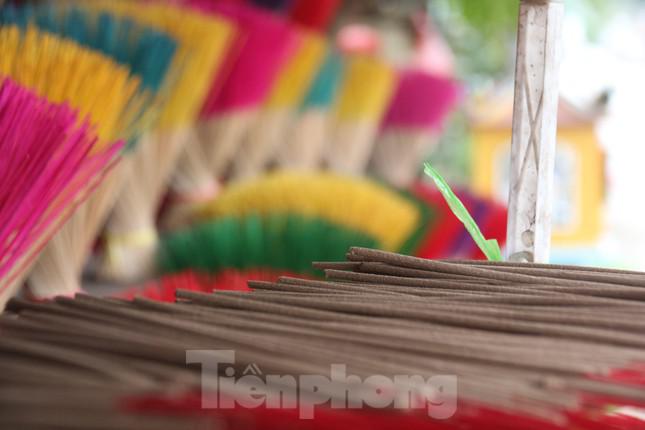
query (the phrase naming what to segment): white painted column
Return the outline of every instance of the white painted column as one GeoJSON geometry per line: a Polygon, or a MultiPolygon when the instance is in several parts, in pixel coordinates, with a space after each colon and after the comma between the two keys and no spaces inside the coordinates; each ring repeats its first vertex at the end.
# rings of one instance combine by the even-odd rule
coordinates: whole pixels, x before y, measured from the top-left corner
{"type": "Polygon", "coordinates": [[[511,156],[510,186],[507,243],[509,261],[549,262],[553,181],[559,93],[558,78],[564,5],[562,0],[521,0],[519,19],[512,145],[511,156]]]}

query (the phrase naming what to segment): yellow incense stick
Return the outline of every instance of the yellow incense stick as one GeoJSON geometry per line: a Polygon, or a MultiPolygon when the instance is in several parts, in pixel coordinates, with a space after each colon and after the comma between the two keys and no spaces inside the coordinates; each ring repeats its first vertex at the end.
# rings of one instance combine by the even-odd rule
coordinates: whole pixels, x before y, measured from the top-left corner
{"type": "Polygon", "coordinates": [[[360,174],[367,166],[382,117],[393,93],[396,82],[396,74],[391,66],[376,58],[359,56],[354,58],[349,61],[334,112],[335,122],[333,134],[327,156],[327,161],[330,167],[334,170],[352,174],[360,174]]]}
{"type": "MultiPolygon", "coordinates": [[[[74,42],[40,31],[32,27],[22,30],[14,26],[0,27],[0,75],[6,76],[54,102],[68,104],[79,111],[81,119],[88,119],[96,128],[99,139],[94,151],[106,149],[115,138],[133,138],[140,130],[142,118],[146,116],[141,110],[148,95],[140,90],[140,80],[130,75],[130,70],[101,54],[82,47],[74,42]]],[[[33,292],[40,295],[65,293],[78,291],[80,271],[98,229],[102,223],[118,189],[110,185],[120,181],[120,174],[111,174],[88,200],[77,208],[73,215],[42,252],[30,276],[30,286],[33,292]]],[[[66,209],[60,216],[60,223],[71,213],[66,209]]],[[[100,171],[96,178],[103,179],[100,171]]],[[[93,187],[96,183],[87,185],[93,187]]]]}
{"type": "Polygon", "coordinates": [[[178,44],[173,66],[174,87],[168,98],[166,106],[161,115],[160,128],[172,128],[192,125],[196,118],[208,93],[215,71],[219,68],[232,41],[235,29],[231,23],[219,18],[169,4],[157,3],[147,3],[124,0],[98,0],[88,3],[94,7],[110,11],[118,15],[130,17],[141,23],[163,31],[175,38],[178,44]]]}
{"type": "Polygon", "coordinates": [[[103,8],[119,15],[128,17],[166,32],[177,40],[177,49],[171,73],[173,87],[168,96],[166,108],[162,111],[159,128],[144,138],[135,152],[132,167],[137,173],[129,177],[107,227],[107,253],[100,270],[105,276],[121,281],[140,279],[150,274],[153,269],[153,258],[157,242],[155,216],[183,148],[188,144],[198,144],[191,137],[191,129],[207,96],[215,73],[220,68],[233,40],[235,27],[225,20],[173,5],[158,3],[145,3],[122,0],[110,1],[92,1],[93,7],[103,8]]]}
{"type": "Polygon", "coordinates": [[[23,31],[14,26],[0,28],[0,75],[11,77],[16,82],[31,89],[55,103],[66,102],[79,111],[82,117],[88,117],[92,124],[96,124],[98,134],[103,145],[117,138],[129,138],[134,133],[132,119],[138,116],[134,111],[141,104],[137,100],[144,95],[138,91],[140,82],[138,78],[130,76],[129,69],[96,52],[90,51],[71,41],[62,39],[30,27],[23,31]]]}
{"type": "Polygon", "coordinates": [[[272,88],[271,92],[265,105],[265,109],[270,110],[275,110],[295,107],[300,105],[303,99],[324,59],[327,52],[327,45],[324,37],[317,33],[303,30],[301,34],[300,44],[296,52],[287,64],[272,88]]]}
{"type": "Polygon", "coordinates": [[[396,74],[391,66],[376,58],[359,56],[354,58],[349,61],[339,93],[339,97],[335,109],[337,119],[344,122],[361,121],[379,121],[385,112],[396,83],[396,74]]]}
{"type": "Polygon", "coordinates": [[[233,215],[241,216],[250,214],[291,213],[307,216],[315,216],[368,234],[378,239],[383,247],[390,250],[399,249],[414,230],[421,215],[415,206],[392,191],[374,182],[368,180],[321,173],[316,174],[281,172],[255,180],[232,185],[211,202],[203,206],[199,211],[199,217],[203,219],[233,215]]]}
{"type": "Polygon", "coordinates": [[[314,79],[317,71],[323,62],[327,51],[327,45],[323,36],[317,33],[303,30],[300,35],[299,47],[285,66],[275,82],[263,107],[257,118],[234,163],[233,176],[238,178],[242,177],[255,176],[261,173],[268,163],[277,156],[284,141],[295,110],[299,107],[314,79]]]}

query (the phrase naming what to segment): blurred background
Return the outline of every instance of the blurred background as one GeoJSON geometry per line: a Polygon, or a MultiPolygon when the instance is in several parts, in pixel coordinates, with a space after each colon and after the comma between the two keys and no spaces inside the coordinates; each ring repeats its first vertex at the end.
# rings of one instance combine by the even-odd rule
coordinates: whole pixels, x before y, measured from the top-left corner
{"type": "MultiPolygon", "coordinates": [[[[641,196],[643,148],[640,144],[640,105],[645,92],[642,82],[645,63],[645,2],[634,0],[572,0],[566,2],[566,17],[564,33],[564,57],[561,70],[560,126],[558,141],[553,262],[644,269],[645,265],[645,230],[642,219],[644,201],[641,196]]],[[[431,0],[427,2],[408,2],[412,9],[427,10],[426,45],[417,52],[417,59],[433,71],[453,76],[463,84],[463,97],[457,109],[445,123],[439,144],[428,157],[454,187],[459,185],[481,196],[507,202],[506,170],[510,140],[515,41],[518,2],[513,0],[431,0]]],[[[372,24],[379,29],[383,54],[394,61],[401,59],[400,38],[387,29],[387,25],[372,24]]],[[[402,9],[386,2],[365,2],[365,9],[378,8],[383,15],[394,17],[402,9]]]]}
{"type": "MultiPolygon", "coordinates": [[[[63,228],[44,248],[38,235],[26,242],[25,264],[17,265],[11,281],[16,291],[25,283],[27,294],[35,298],[142,285],[176,275],[207,274],[225,287],[245,289],[247,279],[273,280],[286,273],[318,278],[323,274],[311,268],[311,261],[342,260],[349,246],[369,246],[427,258],[485,258],[423,170],[428,161],[446,180],[471,213],[486,238],[505,243],[518,0],[153,0],[39,1],[1,1],[2,41],[8,59],[1,73],[57,103],[67,102],[90,118],[103,141],[128,143],[108,169],[91,172],[104,182],[70,219],[53,220],[63,228]],[[76,67],[58,59],[75,52],[74,43],[127,74],[138,91],[118,93],[124,103],[99,106],[96,94],[112,92],[91,73],[80,78],[80,66],[95,67],[79,55],[76,67]],[[39,71],[41,57],[51,57],[53,66],[39,71]],[[71,91],[83,80],[87,94],[71,91]]],[[[552,262],[645,270],[644,200],[640,196],[645,150],[640,147],[641,100],[645,99],[645,2],[633,0],[566,0],[554,208],[552,262]]]]}

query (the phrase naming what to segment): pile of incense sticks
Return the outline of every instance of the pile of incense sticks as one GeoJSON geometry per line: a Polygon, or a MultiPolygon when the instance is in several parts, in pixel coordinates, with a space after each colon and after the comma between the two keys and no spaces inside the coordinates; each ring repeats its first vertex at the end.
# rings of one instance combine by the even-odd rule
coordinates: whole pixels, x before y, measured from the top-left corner
{"type": "MultiPolygon", "coordinates": [[[[457,376],[458,401],[454,417],[438,421],[420,413],[405,413],[392,407],[385,411],[346,410],[330,416],[327,403],[319,406],[318,421],[298,420],[298,428],[348,428],[353,418],[362,417],[365,428],[391,428],[392,422],[383,417],[396,417],[396,423],[435,429],[489,428],[502,429],[569,429],[642,428],[643,422],[621,411],[645,408],[645,273],[576,267],[483,262],[427,260],[364,248],[351,248],[344,263],[314,263],[327,274],[326,282],[282,277],[277,283],[250,281],[251,292],[219,291],[211,294],[177,290],[177,303],[162,303],[144,299],[129,301],[80,296],[36,304],[14,299],[0,321],[0,424],[38,429],[34,421],[45,415],[63,428],[72,428],[70,414],[80,414],[84,428],[103,428],[95,421],[114,409],[140,424],[141,414],[154,421],[157,413],[180,419],[210,420],[229,423],[224,428],[278,428],[285,423],[285,411],[230,409],[202,410],[199,400],[201,378],[199,362],[187,365],[187,350],[235,351],[234,371],[240,377],[251,364],[255,375],[329,375],[331,364],[346,364],[348,373],[367,381],[371,375],[457,376]],[[252,414],[266,414],[249,422],[252,414]]],[[[356,395],[349,385],[338,383],[319,388],[331,399],[356,395]]],[[[219,386],[219,396],[234,397],[234,388],[219,386]]],[[[396,384],[388,389],[405,390],[396,384]]]]}

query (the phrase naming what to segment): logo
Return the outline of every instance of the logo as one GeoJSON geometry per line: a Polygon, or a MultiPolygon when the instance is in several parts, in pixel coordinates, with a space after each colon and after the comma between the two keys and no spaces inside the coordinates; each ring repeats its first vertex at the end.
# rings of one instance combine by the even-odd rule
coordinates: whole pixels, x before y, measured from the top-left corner
{"type": "Polygon", "coordinates": [[[420,375],[395,375],[391,377],[376,374],[365,377],[349,374],[346,364],[332,364],[328,375],[292,375],[264,374],[257,363],[247,364],[238,376],[235,364],[235,350],[190,350],[186,352],[186,363],[201,365],[201,381],[202,407],[206,409],[229,409],[240,407],[252,409],[262,407],[269,409],[297,409],[301,419],[313,419],[316,407],[326,407],[334,409],[360,409],[365,408],[378,409],[391,408],[405,410],[425,410],[428,416],[438,420],[453,417],[457,407],[457,377],[453,375],[424,376],[420,375]]]}
{"type": "Polygon", "coordinates": [[[252,375],[262,375],[262,373],[260,369],[257,365],[252,363],[247,366],[243,373],[243,375],[251,374],[252,375]]]}

